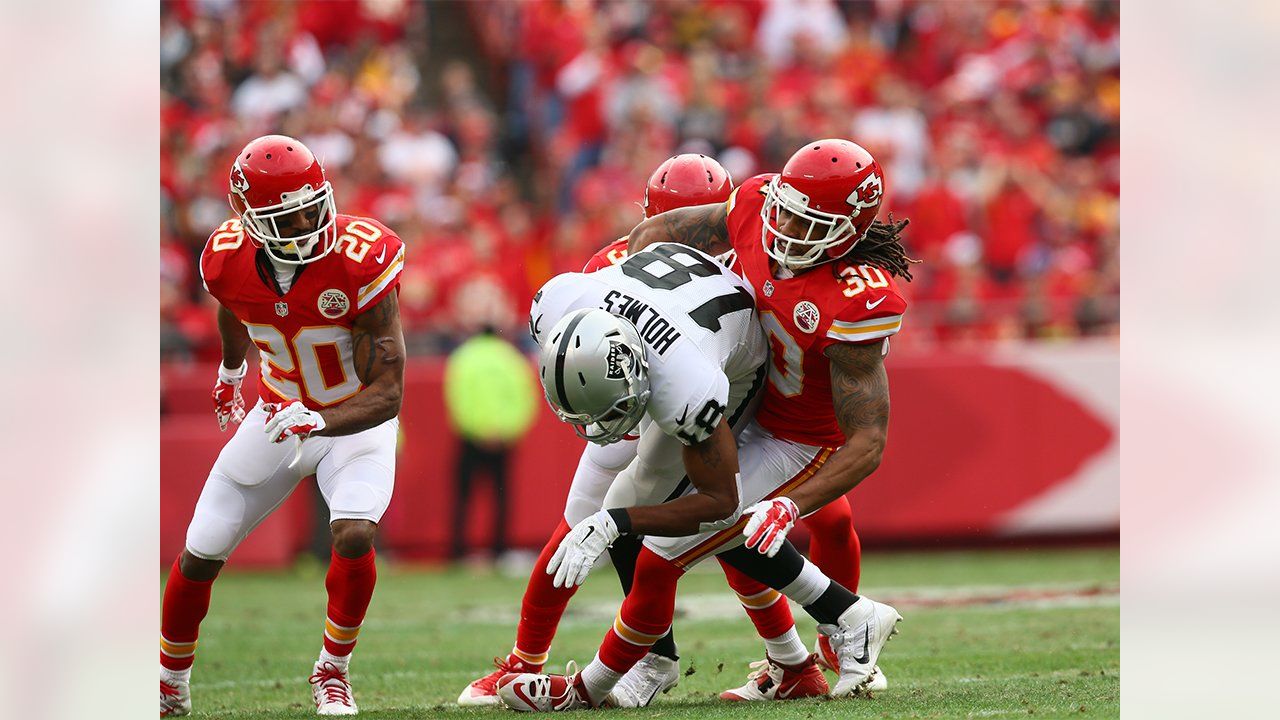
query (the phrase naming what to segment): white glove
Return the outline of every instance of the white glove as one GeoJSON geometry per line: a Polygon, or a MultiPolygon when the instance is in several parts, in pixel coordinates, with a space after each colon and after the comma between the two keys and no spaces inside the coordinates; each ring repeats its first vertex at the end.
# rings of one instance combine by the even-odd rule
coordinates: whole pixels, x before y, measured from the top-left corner
{"type": "Polygon", "coordinates": [[[269,414],[264,429],[271,442],[278,443],[290,437],[297,437],[300,441],[324,428],[326,424],[320,413],[309,409],[299,401],[293,400],[285,404],[265,404],[262,408],[269,414]]]}
{"type": "Polygon", "coordinates": [[[548,575],[554,574],[553,586],[559,588],[581,585],[598,559],[620,535],[617,525],[607,510],[601,510],[578,523],[561,542],[545,569],[548,575]]]}
{"type": "Polygon", "coordinates": [[[240,423],[246,415],[245,402],[241,394],[241,385],[247,371],[247,361],[244,361],[238,370],[228,370],[219,363],[218,378],[212,393],[212,397],[215,407],[215,415],[221,431],[225,432],[229,422],[240,423]]]}
{"type": "Polygon", "coordinates": [[[799,516],[798,508],[793,501],[783,496],[755,504],[745,511],[750,517],[743,531],[746,538],[746,548],[754,548],[760,553],[769,557],[775,556],[786,539],[787,535],[799,516]]]}

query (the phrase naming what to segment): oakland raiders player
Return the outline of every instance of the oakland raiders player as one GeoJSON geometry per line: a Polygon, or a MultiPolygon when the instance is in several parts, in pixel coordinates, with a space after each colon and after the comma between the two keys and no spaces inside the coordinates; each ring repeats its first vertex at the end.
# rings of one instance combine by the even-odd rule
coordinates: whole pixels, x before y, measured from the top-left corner
{"type": "MultiPolygon", "coordinates": [[[[680,495],[692,482],[700,491],[682,498],[658,517],[640,508],[629,517],[635,534],[690,535],[737,520],[736,450],[731,427],[747,414],[749,402],[762,384],[769,349],[755,319],[753,298],[745,282],[705,254],[679,244],[660,244],[617,265],[591,274],[568,273],[552,279],[536,294],[530,317],[530,331],[543,348],[540,372],[549,403],[561,419],[574,425],[579,435],[597,444],[615,443],[639,427],[636,458],[610,486],[604,507],[653,506],[680,495]]],[[[554,562],[557,586],[578,585],[591,567],[576,555],[554,562]]],[[[606,525],[604,535],[617,535],[607,512],[602,511],[578,524],[584,534],[594,521],[606,525]]]]}
{"type": "Polygon", "coordinates": [[[611,705],[642,706],[671,684],[652,684],[645,697],[627,697],[627,684],[618,682],[670,628],[676,582],[687,566],[720,553],[727,563],[802,603],[831,637],[842,662],[842,682],[850,688],[864,684],[898,616],[892,608],[860,598],[831,580],[786,543],[778,555],[766,557],[735,547],[742,504],[788,488],[745,486],[738,472],[738,450],[730,427],[741,418],[761,380],[759,370],[766,355],[761,334],[751,326],[753,301],[739,278],[701,252],[676,244],[659,244],[628,258],[623,264],[589,276],[569,274],[556,277],[535,296],[529,328],[542,347],[540,374],[549,404],[562,420],[575,426],[579,435],[596,443],[613,443],[640,426],[637,457],[610,486],[602,509],[578,523],[562,542],[546,568],[557,586],[581,585],[596,560],[620,537],[641,535],[670,538],[673,542],[645,547],[638,556],[633,590],[646,597],[634,602],[654,604],[662,618],[651,624],[626,623],[627,603],[589,670],[591,677],[509,673],[498,680],[498,695],[512,709],[542,710],[611,705]],[[860,656],[852,643],[856,618],[867,628],[860,656]]]}

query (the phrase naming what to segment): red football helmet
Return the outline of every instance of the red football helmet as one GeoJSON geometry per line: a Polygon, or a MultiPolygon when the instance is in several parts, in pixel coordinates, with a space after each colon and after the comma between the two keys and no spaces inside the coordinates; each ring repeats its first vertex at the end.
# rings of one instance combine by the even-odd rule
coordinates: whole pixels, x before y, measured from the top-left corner
{"type": "Polygon", "coordinates": [[[281,135],[267,135],[251,141],[239,154],[230,172],[228,197],[233,210],[240,216],[244,228],[252,241],[264,248],[273,260],[286,264],[306,264],[324,257],[336,247],[336,212],[332,189],[319,162],[308,148],[296,139],[281,135]]]}
{"type": "Polygon", "coordinates": [[[733,190],[733,182],[728,172],[714,159],[701,154],[687,153],[669,158],[660,165],[649,178],[645,191],[644,212],[646,218],[677,208],[726,201],[733,190]]]}
{"type": "Polygon", "coordinates": [[[780,173],[767,184],[761,213],[763,224],[762,241],[767,254],[781,266],[793,270],[801,270],[841,257],[850,252],[876,218],[884,192],[884,173],[872,155],[859,145],[844,139],[824,139],[811,142],[792,155],[780,173]],[[779,213],[783,209],[801,221],[808,220],[808,229],[800,236],[786,234],[778,228],[779,213]]]}

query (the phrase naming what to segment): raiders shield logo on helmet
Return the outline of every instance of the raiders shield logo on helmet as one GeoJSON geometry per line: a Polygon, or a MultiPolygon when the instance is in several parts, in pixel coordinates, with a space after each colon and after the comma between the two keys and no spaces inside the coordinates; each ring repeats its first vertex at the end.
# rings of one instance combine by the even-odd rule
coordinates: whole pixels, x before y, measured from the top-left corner
{"type": "Polygon", "coordinates": [[[318,299],[317,305],[320,312],[324,317],[331,319],[339,318],[347,312],[349,308],[349,300],[346,294],[340,290],[336,289],[328,289],[321,293],[318,299]]]}
{"type": "Polygon", "coordinates": [[[620,342],[616,342],[611,345],[607,360],[608,365],[606,375],[607,379],[623,379],[627,376],[623,366],[626,362],[626,368],[632,368],[634,362],[634,358],[628,347],[624,344],[620,342]]]}

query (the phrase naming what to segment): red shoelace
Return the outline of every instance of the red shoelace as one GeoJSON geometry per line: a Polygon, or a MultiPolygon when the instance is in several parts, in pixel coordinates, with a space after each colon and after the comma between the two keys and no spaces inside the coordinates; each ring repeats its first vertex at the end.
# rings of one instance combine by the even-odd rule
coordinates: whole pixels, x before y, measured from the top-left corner
{"type": "Polygon", "coordinates": [[[346,674],[333,663],[327,662],[318,668],[314,674],[310,677],[309,682],[319,686],[326,703],[339,703],[350,706],[351,700],[346,679],[346,674]]]}
{"type": "Polygon", "coordinates": [[[496,684],[503,675],[512,672],[517,672],[518,668],[511,662],[509,658],[503,658],[495,656],[493,662],[496,670],[482,678],[474,682],[473,686],[479,689],[486,694],[496,694],[496,684]]]}

